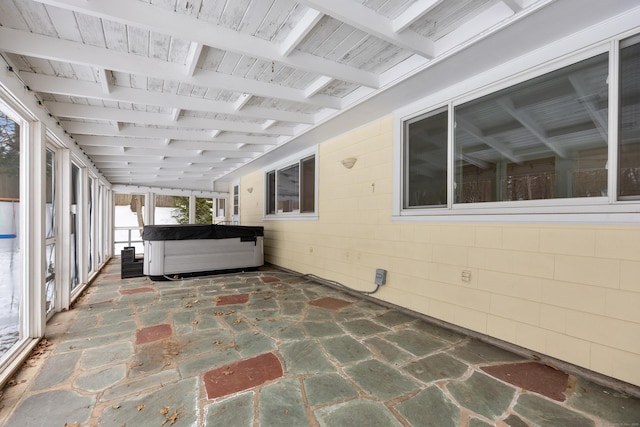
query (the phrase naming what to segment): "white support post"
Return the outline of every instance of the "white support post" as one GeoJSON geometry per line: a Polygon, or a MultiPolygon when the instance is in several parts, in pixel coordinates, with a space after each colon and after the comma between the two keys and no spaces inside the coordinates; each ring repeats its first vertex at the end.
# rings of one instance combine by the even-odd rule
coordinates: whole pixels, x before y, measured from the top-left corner
{"type": "Polygon", "coordinates": [[[56,210],[58,219],[59,228],[56,252],[61,255],[56,258],[67,262],[57,262],[57,269],[59,276],[59,295],[56,296],[56,311],[60,311],[69,309],[70,303],[70,298],[71,266],[69,261],[71,250],[71,216],[70,212],[71,206],[71,153],[69,149],[58,149],[58,156],[59,160],[58,165],[59,169],[58,176],[58,194],[56,210]]]}

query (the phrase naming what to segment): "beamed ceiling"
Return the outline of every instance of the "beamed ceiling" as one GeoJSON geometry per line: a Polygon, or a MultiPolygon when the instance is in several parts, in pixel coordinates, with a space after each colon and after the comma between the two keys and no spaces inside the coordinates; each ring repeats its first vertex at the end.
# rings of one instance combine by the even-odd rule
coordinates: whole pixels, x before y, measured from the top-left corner
{"type": "Polygon", "coordinates": [[[464,77],[483,70],[638,5],[638,1],[526,0],[31,0],[0,0],[0,52],[6,61],[110,183],[211,191],[214,180],[226,181],[299,150],[356,127],[464,77]]]}

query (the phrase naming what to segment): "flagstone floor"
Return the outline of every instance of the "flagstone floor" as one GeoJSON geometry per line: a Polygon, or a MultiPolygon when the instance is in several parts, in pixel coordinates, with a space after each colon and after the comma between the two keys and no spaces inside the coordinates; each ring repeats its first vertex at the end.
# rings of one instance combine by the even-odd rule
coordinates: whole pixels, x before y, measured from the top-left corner
{"type": "Polygon", "coordinates": [[[411,316],[301,277],[279,272],[265,271],[152,283],[147,277],[121,280],[119,260],[114,258],[70,311],[57,314],[48,324],[47,338],[2,393],[0,424],[8,426],[302,426],[432,426],[436,427],[531,426],[583,427],[590,426],[640,426],[640,400],[411,316]]]}

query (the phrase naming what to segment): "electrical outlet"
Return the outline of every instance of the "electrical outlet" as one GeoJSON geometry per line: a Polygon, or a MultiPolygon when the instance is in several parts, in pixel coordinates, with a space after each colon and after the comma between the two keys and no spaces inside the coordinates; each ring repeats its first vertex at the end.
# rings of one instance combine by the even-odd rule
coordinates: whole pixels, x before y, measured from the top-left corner
{"type": "Polygon", "coordinates": [[[469,270],[462,270],[461,279],[464,282],[470,282],[471,278],[471,271],[469,270]]]}
{"type": "Polygon", "coordinates": [[[384,285],[386,282],[386,270],[382,269],[376,269],[375,280],[375,284],[379,286],[384,285]]]}

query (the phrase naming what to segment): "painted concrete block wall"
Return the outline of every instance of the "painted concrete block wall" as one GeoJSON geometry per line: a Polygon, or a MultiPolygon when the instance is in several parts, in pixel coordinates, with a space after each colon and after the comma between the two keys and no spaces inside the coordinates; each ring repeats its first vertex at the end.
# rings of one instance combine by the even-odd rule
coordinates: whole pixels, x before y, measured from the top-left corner
{"type": "Polygon", "coordinates": [[[388,270],[387,284],[374,296],[410,309],[592,370],[640,386],[640,226],[525,224],[458,224],[431,222],[392,222],[392,117],[388,116],[376,122],[319,145],[317,164],[319,168],[319,220],[311,222],[295,221],[263,221],[264,177],[260,171],[242,179],[242,222],[265,225],[265,260],[274,264],[303,273],[310,273],[363,290],[372,290],[376,267],[388,270]],[[359,159],[351,170],[344,168],[340,161],[348,156],[359,159]],[[471,273],[468,281],[462,281],[462,271],[471,273]]]}

